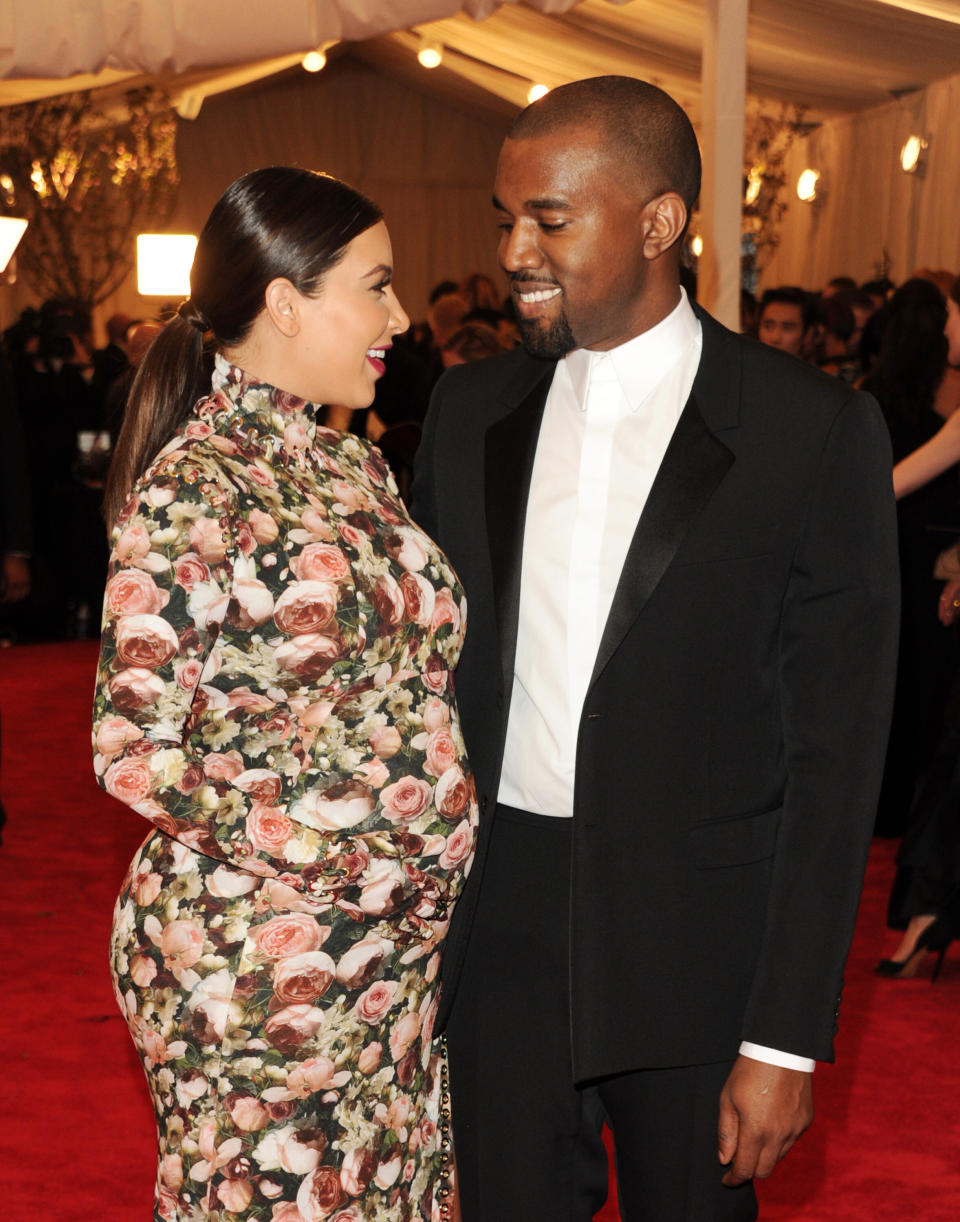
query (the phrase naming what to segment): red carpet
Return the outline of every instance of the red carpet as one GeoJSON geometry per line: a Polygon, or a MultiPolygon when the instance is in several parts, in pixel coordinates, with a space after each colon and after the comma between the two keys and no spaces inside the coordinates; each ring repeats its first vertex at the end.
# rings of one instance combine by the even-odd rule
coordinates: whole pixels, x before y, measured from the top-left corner
{"type": "MultiPolygon", "coordinates": [[[[0,1086],[0,1218],[5,1222],[145,1222],[152,1214],[153,1124],[139,1065],[113,999],[105,962],[112,901],[131,854],[147,829],[134,815],[101,793],[92,778],[88,739],[96,645],[81,643],[34,645],[0,651],[0,708],[3,720],[2,795],[10,817],[0,858],[0,962],[4,987],[0,1033],[10,1064],[0,1086]]],[[[960,1214],[960,947],[952,948],[940,980],[884,981],[871,974],[873,962],[897,942],[881,923],[895,845],[881,841],[874,845],[842,1011],[837,1066],[817,1068],[817,1122],[761,1191],[763,1222],[953,1222],[960,1214]]],[[[611,1202],[597,1220],[616,1222],[617,1211],[611,1202]]]]}

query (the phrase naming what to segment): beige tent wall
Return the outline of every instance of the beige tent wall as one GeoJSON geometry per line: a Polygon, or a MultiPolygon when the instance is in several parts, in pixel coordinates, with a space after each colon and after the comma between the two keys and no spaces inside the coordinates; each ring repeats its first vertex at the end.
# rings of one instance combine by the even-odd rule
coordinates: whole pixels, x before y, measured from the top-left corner
{"type": "MultiPolygon", "coordinates": [[[[316,76],[304,72],[208,100],[196,120],[179,122],[178,155],[182,178],[177,210],[168,228],[172,232],[198,232],[218,195],[240,173],[266,164],[297,164],[330,172],[370,195],[384,209],[393,244],[398,294],[413,319],[425,316],[429,291],[439,280],[486,270],[506,289],[506,282],[496,263],[497,234],[490,200],[495,164],[505,127],[474,118],[347,59],[333,64],[316,76]]],[[[156,308],[158,300],[138,296],[133,275],[97,312],[96,342],[103,342],[102,320],[115,310],[146,317],[156,308]]],[[[6,326],[33,297],[23,280],[0,293],[1,324],[6,326]]]]}
{"type": "Polygon", "coordinates": [[[781,243],[762,276],[761,288],[790,283],[817,290],[835,275],[849,275],[861,282],[877,274],[885,250],[891,259],[889,276],[898,284],[920,266],[960,271],[960,74],[886,105],[827,123],[791,149],[787,162],[789,206],[781,227],[781,243]],[[899,166],[899,153],[905,139],[913,132],[930,138],[924,174],[905,174],[899,166]],[[798,201],[794,190],[798,174],[807,165],[821,170],[828,190],[824,201],[811,206],[798,201]]]}

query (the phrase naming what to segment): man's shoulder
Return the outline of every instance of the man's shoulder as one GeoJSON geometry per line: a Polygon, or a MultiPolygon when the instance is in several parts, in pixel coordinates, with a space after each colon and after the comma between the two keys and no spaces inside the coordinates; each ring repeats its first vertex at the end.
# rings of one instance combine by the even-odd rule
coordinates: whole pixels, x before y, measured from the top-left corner
{"type": "Polygon", "coordinates": [[[445,372],[438,382],[433,395],[434,403],[454,403],[465,400],[482,400],[492,403],[501,402],[511,406],[520,400],[538,381],[552,372],[555,363],[536,359],[520,347],[507,352],[479,361],[453,367],[445,372]]]}

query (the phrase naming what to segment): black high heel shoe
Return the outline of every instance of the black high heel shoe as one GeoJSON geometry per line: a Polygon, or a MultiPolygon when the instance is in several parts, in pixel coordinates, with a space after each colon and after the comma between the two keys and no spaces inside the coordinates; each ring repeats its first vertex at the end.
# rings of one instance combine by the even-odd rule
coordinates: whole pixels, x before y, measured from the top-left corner
{"type": "Polygon", "coordinates": [[[937,955],[930,983],[937,981],[948,947],[954,939],[942,917],[938,917],[923,929],[917,939],[913,950],[906,960],[880,959],[875,968],[876,973],[889,978],[902,979],[915,977],[920,964],[929,952],[934,951],[937,955]]]}

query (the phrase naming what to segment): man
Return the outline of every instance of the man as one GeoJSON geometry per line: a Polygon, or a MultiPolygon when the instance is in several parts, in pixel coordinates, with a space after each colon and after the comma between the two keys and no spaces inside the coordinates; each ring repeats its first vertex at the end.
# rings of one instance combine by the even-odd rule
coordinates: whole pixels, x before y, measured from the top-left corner
{"type": "Polygon", "coordinates": [[[525,349],[447,373],[437,388],[419,457],[413,505],[462,576],[470,602],[466,646],[457,675],[458,700],[482,809],[477,859],[449,932],[440,1020],[447,1023],[455,1142],[464,1222],[588,1222],[607,1194],[601,1121],[612,1126],[624,1222],[740,1222],[757,1217],[751,1177],[767,1175],[810,1121],[812,1059],[830,1059],[838,998],[873,813],[891,695],[898,592],[888,443],[875,403],[809,368],[730,333],[687,302],[678,285],[679,245],[700,186],[698,145],[686,116],[664,92],[634,79],[607,77],[561,86],[518,116],[502,149],[495,186],[502,266],[510,277],[525,349]]]}
{"type": "Polygon", "coordinates": [[[815,298],[798,287],[784,286],[765,291],[761,300],[758,316],[758,338],[764,343],[806,360],[811,356],[815,333],[815,298]]]}

